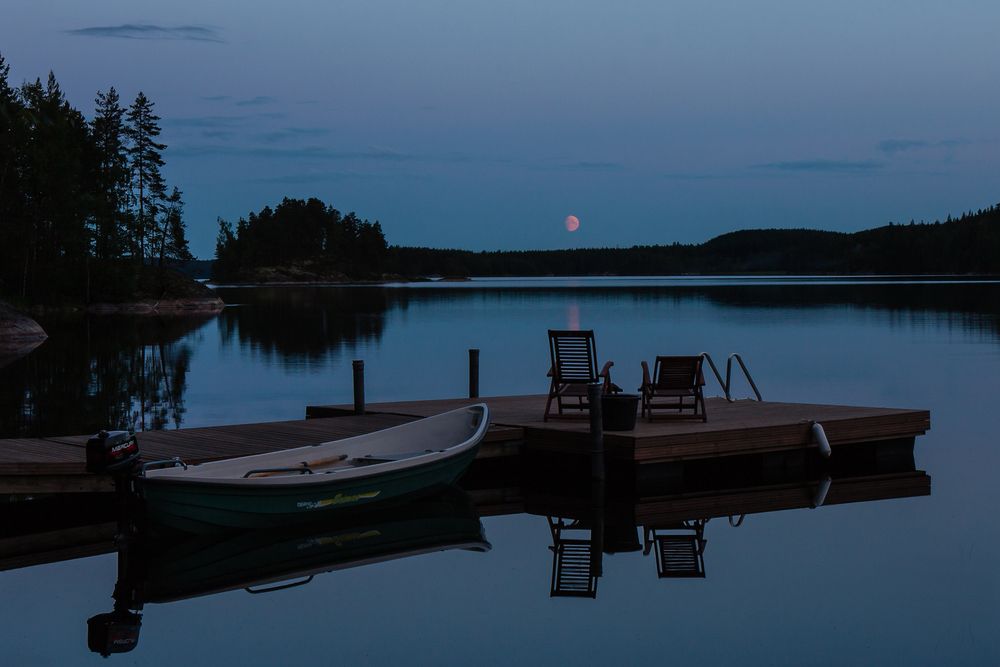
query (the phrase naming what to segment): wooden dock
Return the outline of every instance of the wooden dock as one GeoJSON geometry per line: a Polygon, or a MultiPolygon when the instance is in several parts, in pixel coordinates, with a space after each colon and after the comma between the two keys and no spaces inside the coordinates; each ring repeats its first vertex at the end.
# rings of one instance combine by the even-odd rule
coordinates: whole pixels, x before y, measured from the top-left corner
{"type": "MultiPolygon", "coordinates": [[[[144,460],[179,457],[191,463],[273,451],[364,434],[480,401],[490,405],[492,425],[479,454],[481,458],[515,455],[523,451],[569,456],[588,452],[589,433],[586,420],[543,421],[544,395],[435,400],[370,404],[365,415],[354,415],[352,405],[308,406],[304,420],[142,432],[137,435],[144,460]]],[[[833,449],[845,444],[912,437],[925,433],[930,427],[929,411],[747,401],[731,402],[718,398],[707,400],[709,421],[639,421],[633,431],[604,433],[605,449],[608,459],[643,464],[762,453],[815,447],[809,433],[813,420],[822,423],[833,449]]],[[[28,494],[108,491],[113,487],[110,478],[85,473],[85,435],[0,440],[0,494],[28,494]]]]}
{"type": "MultiPolygon", "coordinates": [[[[605,453],[609,458],[638,463],[659,463],[701,458],[751,454],[814,447],[810,430],[814,421],[822,424],[832,447],[855,443],[911,437],[923,434],[930,428],[930,413],[925,410],[839,406],[742,400],[730,402],[722,398],[708,398],[707,404],[708,421],[656,419],[653,423],[640,418],[632,432],[604,432],[605,453]]],[[[587,419],[542,420],[545,395],[421,401],[371,404],[366,407],[369,412],[387,415],[423,417],[478,402],[484,402],[489,406],[493,428],[502,429],[511,437],[520,437],[524,450],[560,454],[580,454],[589,451],[589,425],[587,419]]],[[[352,405],[307,406],[307,417],[331,417],[354,414],[352,405]]]]}

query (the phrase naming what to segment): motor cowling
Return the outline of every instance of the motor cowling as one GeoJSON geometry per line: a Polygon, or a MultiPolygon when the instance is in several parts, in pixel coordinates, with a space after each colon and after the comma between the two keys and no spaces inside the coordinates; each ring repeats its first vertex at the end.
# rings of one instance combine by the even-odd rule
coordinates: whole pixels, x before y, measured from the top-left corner
{"type": "Polygon", "coordinates": [[[140,454],[137,440],[135,436],[127,431],[102,431],[89,439],[86,446],[86,471],[94,473],[103,473],[119,471],[128,467],[138,459],[140,454]]]}
{"type": "Polygon", "coordinates": [[[141,618],[139,614],[126,611],[115,611],[110,613],[98,614],[87,620],[88,632],[88,647],[92,652],[99,653],[105,657],[113,653],[121,653],[133,650],[138,642],[141,625],[141,618]]]}

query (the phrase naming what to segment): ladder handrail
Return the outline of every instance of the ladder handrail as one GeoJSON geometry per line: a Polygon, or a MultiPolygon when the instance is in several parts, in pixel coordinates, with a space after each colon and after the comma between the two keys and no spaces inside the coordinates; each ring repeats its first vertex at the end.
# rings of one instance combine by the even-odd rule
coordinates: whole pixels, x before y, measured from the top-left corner
{"type": "Polygon", "coordinates": [[[737,353],[731,353],[727,362],[727,380],[726,384],[727,388],[727,393],[730,386],[732,365],[733,358],[735,358],[739,364],[745,377],[749,383],[755,394],[758,401],[762,401],[761,393],[760,393],[741,356],[737,353]]]}
{"type": "Polygon", "coordinates": [[[711,369],[724,392],[726,400],[731,402],[732,400],[729,393],[728,383],[724,382],[719,371],[711,357],[707,352],[703,352],[699,355],[709,363],[711,369]]]}
{"type": "Polygon", "coordinates": [[[699,355],[707,361],[712,371],[720,385],[724,393],[726,400],[730,402],[734,400],[731,395],[731,387],[733,360],[737,361],[743,373],[754,393],[757,401],[762,401],[762,396],[740,354],[734,352],[727,358],[726,377],[724,381],[717,367],[709,353],[703,352],[699,355]]]}

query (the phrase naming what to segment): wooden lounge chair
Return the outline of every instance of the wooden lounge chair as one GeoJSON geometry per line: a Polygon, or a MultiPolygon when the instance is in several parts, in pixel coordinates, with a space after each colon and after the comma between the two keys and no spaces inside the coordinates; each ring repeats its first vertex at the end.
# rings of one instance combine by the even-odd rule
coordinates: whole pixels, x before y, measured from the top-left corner
{"type": "Polygon", "coordinates": [[[550,417],[582,416],[589,411],[590,406],[587,398],[588,384],[603,381],[602,393],[613,393],[621,390],[610,381],[610,369],[614,363],[607,361],[598,373],[597,367],[596,346],[593,331],[548,330],[551,364],[548,376],[552,378],[543,420],[547,421],[550,417]],[[556,401],[557,413],[551,414],[553,399],[556,401]],[[575,415],[565,415],[564,410],[577,410],[575,415]]]}
{"type": "Polygon", "coordinates": [[[659,416],[666,418],[686,418],[708,420],[703,392],[704,380],[702,372],[703,356],[656,356],[652,377],[646,362],[642,361],[643,382],[639,390],[641,394],[641,414],[652,422],[653,410],[670,411],[659,416]]]}

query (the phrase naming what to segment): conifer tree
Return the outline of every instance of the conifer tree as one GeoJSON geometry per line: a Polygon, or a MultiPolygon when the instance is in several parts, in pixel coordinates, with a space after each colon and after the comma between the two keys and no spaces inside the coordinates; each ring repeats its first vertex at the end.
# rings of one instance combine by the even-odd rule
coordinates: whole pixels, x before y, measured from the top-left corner
{"type": "Polygon", "coordinates": [[[165,196],[166,187],[160,169],[164,164],[161,153],[167,146],[155,140],[160,135],[159,118],[153,111],[153,103],[140,91],[128,110],[126,117],[126,134],[131,142],[128,148],[129,167],[131,174],[131,193],[132,215],[130,219],[132,256],[143,263],[149,248],[155,246],[158,231],[157,216],[165,196]]]}
{"type": "Polygon", "coordinates": [[[189,249],[185,233],[185,224],[183,220],[183,204],[181,191],[175,185],[170,195],[166,197],[160,222],[158,266],[162,267],[164,259],[189,260],[194,259],[189,249]]]}
{"type": "Polygon", "coordinates": [[[96,185],[96,196],[94,218],[94,255],[100,259],[120,256],[124,244],[130,180],[129,175],[129,163],[125,142],[124,109],[120,104],[120,97],[112,86],[107,93],[99,91],[95,99],[96,111],[91,127],[95,153],[96,185]]]}

